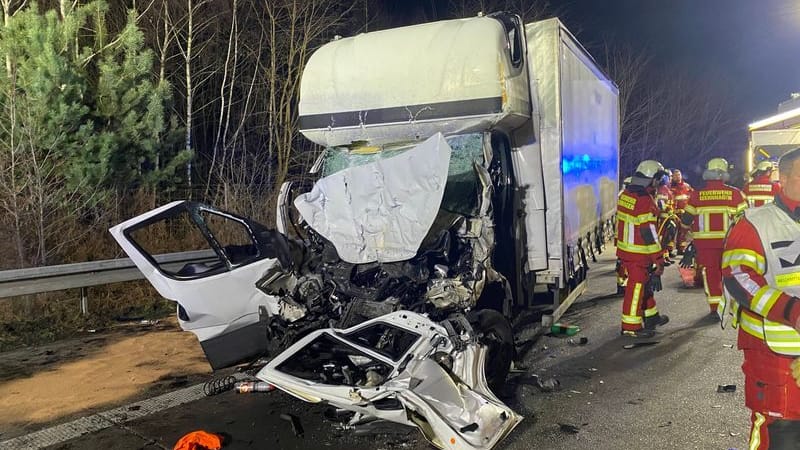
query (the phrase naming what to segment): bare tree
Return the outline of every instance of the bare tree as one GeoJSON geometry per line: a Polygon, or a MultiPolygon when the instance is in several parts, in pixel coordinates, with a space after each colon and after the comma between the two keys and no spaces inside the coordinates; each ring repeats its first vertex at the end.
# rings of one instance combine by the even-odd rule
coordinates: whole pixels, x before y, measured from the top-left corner
{"type": "MultiPolygon", "coordinates": [[[[205,36],[197,48],[195,42],[198,36],[204,34],[214,22],[215,14],[206,10],[211,0],[186,0],[185,9],[179,17],[168,15],[169,24],[165,24],[165,28],[172,31],[183,62],[183,73],[185,108],[184,114],[185,136],[185,149],[194,155],[195,151],[193,140],[193,122],[196,111],[194,102],[196,92],[209,77],[206,71],[209,67],[202,67],[198,74],[194,62],[212,40],[210,36],[205,36]],[[200,80],[195,79],[200,75],[200,80]]],[[[193,184],[192,176],[194,156],[186,163],[186,177],[190,197],[193,184]]],[[[169,46],[169,42],[163,45],[169,46]]]]}

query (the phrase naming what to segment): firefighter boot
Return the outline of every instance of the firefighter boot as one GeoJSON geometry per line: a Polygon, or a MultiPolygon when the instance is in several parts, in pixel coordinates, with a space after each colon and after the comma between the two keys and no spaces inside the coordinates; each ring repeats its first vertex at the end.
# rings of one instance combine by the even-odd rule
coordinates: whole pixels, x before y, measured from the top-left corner
{"type": "Polygon", "coordinates": [[[655,331],[650,329],[640,329],[638,330],[622,330],[621,333],[622,336],[628,338],[653,338],[655,335],[655,331]]]}
{"type": "Polygon", "coordinates": [[[654,330],[658,326],[662,326],[668,323],[670,319],[668,315],[662,314],[657,314],[651,317],[645,318],[644,323],[645,329],[650,330],[654,330]]]}

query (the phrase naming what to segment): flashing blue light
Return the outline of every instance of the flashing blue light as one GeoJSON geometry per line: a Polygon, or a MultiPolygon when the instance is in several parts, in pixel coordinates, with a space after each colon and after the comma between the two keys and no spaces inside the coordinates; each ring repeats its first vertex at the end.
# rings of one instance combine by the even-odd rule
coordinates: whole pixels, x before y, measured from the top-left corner
{"type": "Polygon", "coordinates": [[[567,174],[574,171],[581,171],[588,170],[592,164],[592,159],[588,154],[584,154],[581,156],[576,156],[571,159],[562,159],[562,173],[567,174]]]}

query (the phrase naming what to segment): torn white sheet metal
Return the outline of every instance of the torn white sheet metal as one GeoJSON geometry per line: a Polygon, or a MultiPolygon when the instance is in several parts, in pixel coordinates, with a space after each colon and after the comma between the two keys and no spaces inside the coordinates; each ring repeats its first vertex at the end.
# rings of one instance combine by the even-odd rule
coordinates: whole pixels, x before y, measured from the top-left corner
{"type": "MultiPolygon", "coordinates": [[[[522,418],[491,394],[484,375],[485,347],[474,343],[466,343],[460,351],[451,342],[444,328],[421,315],[405,311],[397,311],[344,330],[329,329],[316,331],[305,337],[280,354],[258,373],[257,377],[302,400],[312,402],[326,402],[334,406],[364,415],[419,428],[431,443],[441,449],[490,449],[511,432],[522,418]],[[359,355],[346,360],[363,367],[382,366],[387,376],[377,385],[358,381],[347,383],[336,377],[336,372],[328,372],[331,381],[324,383],[314,380],[315,364],[320,368],[324,365],[335,366],[336,362],[323,360],[310,362],[300,370],[302,377],[286,373],[293,370],[292,357],[307,351],[336,355],[320,346],[321,339],[337,345],[341,354],[342,349],[359,355]],[[385,325],[387,329],[398,329],[417,338],[408,343],[401,354],[390,355],[365,341],[357,339],[360,331],[385,325]],[[376,408],[376,402],[398,401],[400,406],[376,408]],[[447,355],[452,367],[438,363],[435,355],[447,355]]],[[[352,367],[338,367],[340,371],[354,372],[352,367]]]]}
{"type": "Polygon", "coordinates": [[[314,230],[333,243],[341,259],[350,263],[389,262],[407,260],[414,256],[437,215],[447,180],[451,149],[440,132],[419,145],[396,156],[340,171],[317,181],[311,191],[298,197],[294,203],[303,218],[314,230]]]}
{"type": "Polygon", "coordinates": [[[262,259],[233,270],[197,279],[176,279],[161,272],[144,253],[141,249],[125,236],[125,230],[151,218],[181,207],[187,201],[175,201],[128,220],[111,228],[110,233],[145,277],[160,294],[167,299],[181,303],[192,321],[184,321],[179,318],[179,323],[183,329],[194,333],[201,342],[246,326],[259,321],[259,306],[265,307],[270,314],[280,314],[279,298],[264,294],[255,287],[254,280],[260,279],[263,274],[279,264],[277,259],[262,259]],[[236,301],[221,301],[221,299],[236,299],[236,301]]]}

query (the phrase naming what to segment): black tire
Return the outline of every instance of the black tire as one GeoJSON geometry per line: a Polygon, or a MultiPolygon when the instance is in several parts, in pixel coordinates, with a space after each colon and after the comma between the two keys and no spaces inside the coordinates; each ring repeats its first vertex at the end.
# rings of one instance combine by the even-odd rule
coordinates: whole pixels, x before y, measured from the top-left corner
{"type": "Polygon", "coordinates": [[[490,389],[498,396],[502,393],[515,353],[513,334],[510,322],[499,312],[488,308],[474,313],[471,318],[472,325],[481,335],[480,341],[488,347],[488,351],[484,371],[490,389]]]}

